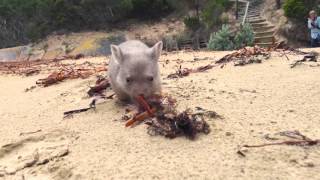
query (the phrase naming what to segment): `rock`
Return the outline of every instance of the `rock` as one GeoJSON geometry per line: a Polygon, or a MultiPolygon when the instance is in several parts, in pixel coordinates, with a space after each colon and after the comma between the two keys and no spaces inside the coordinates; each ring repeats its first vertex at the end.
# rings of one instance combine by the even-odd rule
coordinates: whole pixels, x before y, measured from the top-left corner
{"type": "Polygon", "coordinates": [[[83,41],[68,54],[70,55],[83,54],[86,56],[96,56],[109,55],[111,54],[110,47],[111,44],[119,44],[125,41],[126,39],[124,35],[114,35],[116,36],[102,37],[95,37],[87,39],[83,41]]]}
{"type": "Polygon", "coordinates": [[[21,50],[20,54],[18,58],[18,61],[25,61],[29,60],[30,55],[32,51],[32,48],[29,46],[25,46],[21,48],[21,50]]]}
{"type": "Polygon", "coordinates": [[[0,49],[0,62],[14,61],[18,61],[21,53],[24,49],[25,51],[26,46],[17,46],[19,47],[14,47],[10,48],[0,49]]]}
{"type": "Polygon", "coordinates": [[[41,60],[43,57],[45,53],[45,51],[43,50],[33,50],[30,54],[28,60],[30,61],[41,60]]]}
{"type": "Polygon", "coordinates": [[[44,53],[43,59],[50,60],[55,59],[61,57],[65,55],[65,53],[62,48],[56,48],[54,49],[48,49],[45,54],[44,53]]]}

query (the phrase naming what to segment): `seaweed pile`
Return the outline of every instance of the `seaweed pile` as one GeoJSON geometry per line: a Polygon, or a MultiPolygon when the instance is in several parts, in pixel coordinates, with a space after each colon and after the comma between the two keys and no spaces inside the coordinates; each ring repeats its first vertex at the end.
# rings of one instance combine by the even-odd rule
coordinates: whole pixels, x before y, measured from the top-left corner
{"type": "Polygon", "coordinates": [[[148,125],[147,131],[149,135],[161,135],[168,138],[173,138],[181,136],[185,136],[193,141],[195,139],[198,133],[202,133],[206,134],[210,133],[210,128],[208,124],[204,119],[205,113],[194,113],[189,109],[179,113],[176,109],[176,100],[169,96],[156,96],[152,97],[147,100],[142,96],[136,98],[141,107],[142,111],[126,122],[126,127],[132,126],[135,124],[143,122],[148,125]]]}

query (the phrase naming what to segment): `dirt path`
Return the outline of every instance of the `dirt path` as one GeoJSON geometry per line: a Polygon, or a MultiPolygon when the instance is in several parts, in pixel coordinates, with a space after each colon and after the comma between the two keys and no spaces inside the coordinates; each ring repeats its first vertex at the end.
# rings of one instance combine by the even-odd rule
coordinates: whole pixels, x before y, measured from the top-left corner
{"type": "MultiPolygon", "coordinates": [[[[89,85],[94,84],[95,78],[83,80],[71,80],[46,88],[36,88],[29,92],[24,92],[25,88],[32,86],[38,78],[43,78],[45,74],[30,77],[0,76],[0,128],[0,146],[6,145],[0,149],[0,179],[90,179],[280,179],[317,179],[320,168],[320,146],[306,148],[291,146],[274,146],[243,150],[245,158],[236,153],[243,144],[258,144],[272,141],[265,138],[266,135],[281,139],[285,138],[274,134],[284,131],[297,130],[311,138],[320,139],[320,67],[311,67],[307,64],[291,69],[286,58],[274,56],[269,60],[260,64],[248,65],[244,67],[235,67],[231,64],[222,69],[218,67],[203,73],[197,73],[181,79],[165,79],[167,75],[175,70],[184,59],[183,67],[195,67],[206,64],[226,53],[210,52],[181,52],[163,55],[161,61],[163,81],[163,89],[178,99],[180,109],[200,107],[216,111],[224,119],[207,119],[213,131],[208,135],[200,135],[196,141],[191,141],[184,138],[169,140],[162,137],[151,137],[147,134],[145,124],[129,129],[124,128],[124,123],[120,120],[125,108],[115,104],[115,100],[110,100],[97,106],[96,112],[90,111],[77,115],[70,119],[63,119],[63,111],[88,106],[90,99],[85,96],[89,85]],[[209,60],[194,61],[195,57],[199,59],[209,57],[209,60]]],[[[292,60],[298,59],[297,55],[288,57],[292,60]]],[[[94,58],[85,60],[95,61],[94,58]]],[[[97,60],[104,61],[104,57],[97,60]]]]}

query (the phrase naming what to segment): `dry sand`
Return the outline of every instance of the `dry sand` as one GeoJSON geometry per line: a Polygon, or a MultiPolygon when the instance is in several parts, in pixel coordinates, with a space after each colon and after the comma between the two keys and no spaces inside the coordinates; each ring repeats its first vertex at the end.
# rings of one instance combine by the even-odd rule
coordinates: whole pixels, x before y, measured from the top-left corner
{"type": "MultiPolygon", "coordinates": [[[[269,60],[259,64],[254,64],[243,67],[234,67],[231,63],[222,69],[218,67],[203,73],[197,73],[181,79],[171,80],[164,78],[179,66],[179,60],[184,60],[183,67],[195,67],[210,63],[213,59],[193,62],[195,55],[199,58],[208,57],[217,59],[226,53],[216,52],[180,52],[163,55],[161,59],[163,82],[163,89],[178,99],[179,109],[192,108],[198,106],[215,111],[225,119],[207,119],[213,131],[208,135],[200,134],[195,142],[182,137],[171,140],[158,136],[152,137],[147,134],[145,125],[140,125],[134,128],[125,128],[121,118],[124,113],[124,107],[115,104],[115,100],[109,100],[98,105],[96,112],[90,111],[76,115],[69,119],[63,119],[63,111],[89,106],[90,99],[85,95],[89,85],[94,84],[96,78],[70,80],[45,88],[38,87],[29,92],[24,92],[25,88],[32,86],[38,78],[43,78],[46,74],[28,77],[0,75],[0,146],[4,146],[0,150],[0,179],[147,179],[305,179],[319,179],[320,165],[320,147],[274,146],[244,150],[245,158],[236,153],[245,144],[258,144],[272,141],[265,138],[266,134],[283,140],[287,138],[273,135],[281,131],[298,130],[311,138],[320,139],[320,66],[314,67],[304,64],[291,69],[286,58],[275,55],[269,60]],[[36,132],[31,134],[20,134],[27,132],[36,132]],[[164,60],[169,60],[169,64],[165,64],[164,60]]],[[[105,58],[85,59],[91,61],[105,62],[105,58]]],[[[288,56],[292,61],[300,58],[297,56],[288,56]]]]}

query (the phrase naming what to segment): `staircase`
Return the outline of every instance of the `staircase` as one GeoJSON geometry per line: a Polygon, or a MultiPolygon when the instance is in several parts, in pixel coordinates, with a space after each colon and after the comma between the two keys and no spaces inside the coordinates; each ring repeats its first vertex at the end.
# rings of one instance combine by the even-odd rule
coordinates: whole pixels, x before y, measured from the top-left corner
{"type": "MultiPolygon", "coordinates": [[[[254,43],[259,46],[261,47],[265,47],[266,48],[272,46],[275,42],[276,44],[276,39],[274,35],[275,31],[274,30],[274,26],[268,22],[267,22],[265,18],[261,17],[262,6],[261,8],[261,6],[263,2],[263,0],[248,0],[251,2],[250,3],[246,19],[245,21],[249,23],[250,23],[253,28],[255,37],[254,43]]],[[[239,20],[243,21],[244,16],[245,12],[245,5],[241,5],[242,6],[239,6],[240,10],[239,15],[239,20]]]]}

